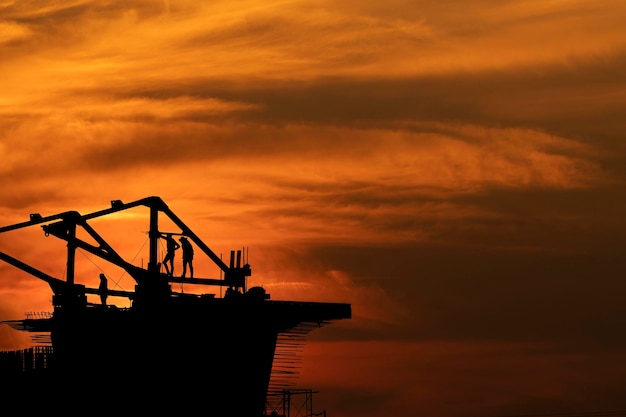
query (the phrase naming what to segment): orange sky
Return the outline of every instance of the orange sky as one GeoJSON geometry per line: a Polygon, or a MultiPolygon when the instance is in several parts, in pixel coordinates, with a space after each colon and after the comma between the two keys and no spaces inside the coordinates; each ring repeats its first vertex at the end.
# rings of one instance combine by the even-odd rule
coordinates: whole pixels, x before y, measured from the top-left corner
{"type": "MultiPolygon", "coordinates": [[[[113,199],[129,201],[157,195],[218,254],[248,246],[253,274],[248,284],[264,286],[274,299],[350,302],[354,318],[312,332],[305,353],[299,385],[321,390],[316,403],[331,417],[397,416],[472,417],[626,409],[625,325],[626,173],[626,72],[626,3],[620,0],[406,1],[160,1],[7,1],[0,3],[0,226],[26,221],[30,213],[53,214],[71,209],[86,213],[106,208],[113,199]]],[[[25,311],[49,310],[49,286],[1,262],[0,267],[0,320],[22,318],[25,311]]],[[[0,250],[21,258],[40,261],[51,253],[46,239],[36,233],[0,234],[0,250]]],[[[111,226],[111,234],[123,229],[127,253],[132,257],[146,237],[141,225],[128,225],[111,226]]],[[[23,344],[22,336],[0,325],[0,349],[23,344]]],[[[99,266],[87,261],[81,271],[95,283],[99,266]]],[[[62,278],[64,264],[44,262],[42,268],[62,278]]],[[[116,271],[107,271],[121,289],[133,289],[116,271]]],[[[197,273],[211,277],[217,272],[198,260],[197,273]]]]}

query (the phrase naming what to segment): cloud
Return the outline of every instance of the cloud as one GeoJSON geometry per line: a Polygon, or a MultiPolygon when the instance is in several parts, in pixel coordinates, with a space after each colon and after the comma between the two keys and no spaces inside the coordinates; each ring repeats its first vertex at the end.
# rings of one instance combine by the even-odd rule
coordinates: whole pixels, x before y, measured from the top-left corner
{"type": "Polygon", "coordinates": [[[554,409],[572,413],[588,410],[620,409],[621,394],[611,386],[624,378],[622,371],[611,365],[623,354],[604,356],[600,354],[574,354],[564,355],[547,345],[531,344],[454,343],[445,342],[425,343],[396,342],[392,344],[362,341],[358,343],[342,342],[308,342],[303,355],[303,365],[298,382],[320,390],[314,402],[330,409],[340,416],[353,415],[355,408],[360,415],[377,416],[387,413],[404,413],[408,410],[417,415],[426,414],[471,416],[542,414],[554,409]],[[379,384],[374,387],[369,382],[374,374],[379,384]],[[494,375],[498,375],[498,384],[492,384],[494,375]]]}
{"type": "MultiPolygon", "coordinates": [[[[91,212],[108,207],[111,199],[129,201],[157,194],[218,254],[249,246],[254,274],[248,283],[265,287],[274,299],[305,299],[352,303],[354,317],[310,334],[321,346],[314,367],[331,358],[326,377],[310,373],[306,380],[340,396],[323,401],[337,414],[403,414],[419,405],[422,414],[500,415],[568,408],[562,393],[571,390],[590,405],[613,404],[623,376],[609,366],[626,342],[614,329],[623,327],[623,224],[625,164],[624,132],[626,37],[623,27],[625,9],[621,1],[416,2],[407,0],[384,2],[158,2],[142,1],[5,2],[1,4],[0,43],[0,151],[4,157],[0,172],[0,227],[27,220],[30,213],[91,212]]],[[[52,249],[38,227],[30,234],[1,234],[0,249],[59,277],[65,274],[64,242],[52,249]]],[[[16,319],[29,309],[49,308],[48,285],[1,264],[3,315],[16,319]]],[[[140,264],[146,229],[140,216],[120,217],[100,229],[123,255],[140,264]]],[[[105,265],[79,252],[78,275],[90,284],[105,265]]],[[[197,258],[196,271],[213,279],[219,273],[208,261],[197,258]]],[[[104,271],[124,289],[133,289],[118,270],[104,271]]],[[[14,337],[4,331],[0,341],[14,337]]]]}
{"type": "Polygon", "coordinates": [[[0,22],[0,39],[3,44],[8,44],[20,41],[22,39],[28,37],[29,33],[28,29],[21,25],[14,22],[0,22]]]}
{"type": "MultiPolygon", "coordinates": [[[[417,130],[395,131],[294,125],[291,126],[227,125],[225,127],[204,124],[147,125],[95,123],[69,127],[45,125],[22,127],[6,134],[5,147],[11,150],[4,165],[5,186],[0,193],[6,206],[22,207],[27,198],[40,199],[42,195],[55,195],[60,212],[68,209],[83,211],[76,197],[93,207],[94,201],[127,200],[158,194],[168,201],[186,195],[201,199],[207,207],[219,201],[230,209],[245,212],[249,222],[265,232],[265,241],[288,239],[295,241],[388,242],[440,241],[448,224],[460,224],[460,221],[485,222],[507,221],[507,216],[497,205],[478,204],[481,196],[506,192],[585,190],[608,185],[614,180],[600,168],[598,152],[588,144],[530,129],[497,129],[470,125],[421,124],[417,130]],[[150,178],[160,177],[158,188],[150,186],[150,178]],[[12,139],[33,135],[26,142],[12,139]],[[60,140],[48,144],[51,135],[60,140]],[[49,126],[55,133],[47,132],[42,126],[49,126]],[[103,188],[108,192],[104,197],[100,195],[103,188]]],[[[43,210],[34,204],[31,210],[37,212],[43,210]]]]}
{"type": "Polygon", "coordinates": [[[290,299],[306,297],[307,301],[316,301],[348,303],[352,306],[352,317],[349,327],[369,329],[395,325],[405,320],[408,313],[407,309],[395,302],[383,288],[374,283],[363,281],[359,282],[342,271],[321,271],[314,275],[306,269],[295,269],[292,262],[284,262],[283,271],[262,271],[264,277],[270,277],[263,285],[270,293],[274,293],[279,299],[290,299]],[[288,281],[279,277],[289,277],[288,281]]]}

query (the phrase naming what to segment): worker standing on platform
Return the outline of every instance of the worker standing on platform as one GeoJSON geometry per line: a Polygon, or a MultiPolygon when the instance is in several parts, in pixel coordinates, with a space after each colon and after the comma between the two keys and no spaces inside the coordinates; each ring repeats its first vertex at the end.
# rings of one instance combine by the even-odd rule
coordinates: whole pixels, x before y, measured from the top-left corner
{"type": "Polygon", "coordinates": [[[179,249],[180,245],[173,239],[171,232],[165,235],[166,245],[166,254],[163,260],[163,264],[165,267],[168,276],[174,276],[174,263],[175,251],[179,249]]]}
{"type": "Polygon", "coordinates": [[[106,277],[104,273],[100,273],[99,278],[100,276],[99,293],[102,305],[104,306],[108,305],[106,303],[108,295],[108,282],[106,277]]]}
{"type": "Polygon", "coordinates": [[[182,267],[183,269],[181,277],[185,278],[187,269],[187,265],[189,268],[190,278],[193,278],[193,263],[194,251],[193,247],[189,241],[184,235],[180,239],[182,250],[182,267]]]}

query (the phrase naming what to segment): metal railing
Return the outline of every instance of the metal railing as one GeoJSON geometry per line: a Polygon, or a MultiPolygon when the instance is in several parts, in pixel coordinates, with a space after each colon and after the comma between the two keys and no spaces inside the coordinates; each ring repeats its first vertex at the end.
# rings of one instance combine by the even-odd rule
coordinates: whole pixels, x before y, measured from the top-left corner
{"type": "Polygon", "coordinates": [[[27,372],[43,370],[49,368],[53,360],[53,351],[52,346],[36,346],[34,347],[12,351],[0,351],[0,373],[8,373],[27,372]]]}

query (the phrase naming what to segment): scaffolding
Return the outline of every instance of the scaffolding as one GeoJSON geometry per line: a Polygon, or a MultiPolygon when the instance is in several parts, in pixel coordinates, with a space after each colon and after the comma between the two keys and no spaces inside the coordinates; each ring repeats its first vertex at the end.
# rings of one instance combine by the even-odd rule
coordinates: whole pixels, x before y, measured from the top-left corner
{"type": "Polygon", "coordinates": [[[313,394],[318,392],[311,389],[287,389],[268,393],[266,416],[277,417],[314,417],[321,416],[326,417],[326,409],[320,412],[314,413],[313,408],[313,394]]]}

